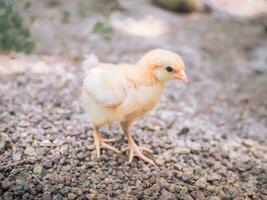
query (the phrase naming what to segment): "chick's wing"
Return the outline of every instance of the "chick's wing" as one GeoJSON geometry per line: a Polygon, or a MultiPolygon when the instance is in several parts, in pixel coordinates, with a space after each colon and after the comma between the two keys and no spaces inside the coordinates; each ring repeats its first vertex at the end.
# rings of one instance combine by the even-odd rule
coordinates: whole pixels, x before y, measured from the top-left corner
{"type": "Polygon", "coordinates": [[[84,80],[84,90],[97,102],[104,107],[115,107],[123,103],[124,100],[127,94],[123,83],[124,82],[123,75],[118,72],[119,71],[98,68],[94,68],[89,72],[84,80]]]}

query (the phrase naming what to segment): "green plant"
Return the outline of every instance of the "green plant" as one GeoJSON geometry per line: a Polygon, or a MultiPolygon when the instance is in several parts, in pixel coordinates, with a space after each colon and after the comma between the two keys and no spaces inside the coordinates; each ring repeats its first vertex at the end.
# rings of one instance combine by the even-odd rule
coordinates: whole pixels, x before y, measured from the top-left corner
{"type": "Polygon", "coordinates": [[[97,21],[94,26],[92,30],[92,33],[98,34],[103,36],[104,38],[109,39],[112,37],[113,29],[111,25],[106,21],[104,21],[100,20],[102,21],[97,21]]]}
{"type": "Polygon", "coordinates": [[[70,12],[66,10],[62,10],[61,13],[61,22],[64,23],[68,23],[70,19],[71,13],[70,12]]]}
{"type": "Polygon", "coordinates": [[[24,25],[23,20],[20,14],[15,10],[14,5],[10,0],[0,0],[0,51],[4,51],[15,50],[21,52],[27,53],[27,54],[32,52],[35,46],[35,42],[31,40],[31,35],[29,29],[24,25]]]}

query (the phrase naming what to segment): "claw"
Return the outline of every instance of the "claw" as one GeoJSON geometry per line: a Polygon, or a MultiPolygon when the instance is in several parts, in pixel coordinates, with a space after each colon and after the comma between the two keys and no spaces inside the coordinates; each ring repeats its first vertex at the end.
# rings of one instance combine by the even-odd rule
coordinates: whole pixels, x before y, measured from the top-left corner
{"type": "Polygon", "coordinates": [[[131,163],[133,159],[134,156],[136,156],[145,161],[146,162],[151,163],[149,164],[155,165],[154,161],[150,159],[143,155],[142,151],[149,151],[147,152],[153,153],[153,151],[146,147],[141,147],[137,146],[135,142],[133,140],[129,143],[128,147],[123,148],[122,151],[123,152],[129,150],[129,163],[131,163]]]}

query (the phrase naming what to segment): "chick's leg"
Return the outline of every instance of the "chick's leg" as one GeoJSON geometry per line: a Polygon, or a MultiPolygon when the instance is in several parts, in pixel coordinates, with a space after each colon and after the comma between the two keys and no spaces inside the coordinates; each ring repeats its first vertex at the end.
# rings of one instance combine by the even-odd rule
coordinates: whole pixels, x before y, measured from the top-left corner
{"type": "Polygon", "coordinates": [[[129,131],[130,122],[121,122],[121,126],[123,130],[123,131],[126,136],[128,140],[128,147],[127,147],[121,150],[124,151],[129,150],[129,163],[131,163],[133,159],[134,156],[136,156],[140,158],[146,162],[151,163],[149,164],[155,165],[155,163],[150,159],[143,155],[142,150],[147,151],[151,153],[154,152],[149,149],[150,148],[142,147],[138,146],[133,139],[129,131]]]}
{"type": "Polygon", "coordinates": [[[120,153],[120,151],[112,146],[106,143],[111,142],[115,141],[113,140],[115,139],[103,139],[100,134],[97,126],[94,126],[93,131],[94,140],[96,148],[97,156],[99,159],[100,155],[100,149],[103,148],[109,149],[116,152],[116,153],[120,153]]]}

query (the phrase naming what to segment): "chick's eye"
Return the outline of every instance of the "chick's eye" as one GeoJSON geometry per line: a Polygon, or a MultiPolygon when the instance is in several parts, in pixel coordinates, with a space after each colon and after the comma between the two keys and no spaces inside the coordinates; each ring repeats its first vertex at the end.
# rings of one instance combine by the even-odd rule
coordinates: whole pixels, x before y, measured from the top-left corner
{"type": "Polygon", "coordinates": [[[170,66],[167,66],[166,69],[168,72],[172,72],[173,70],[174,69],[170,66]]]}

